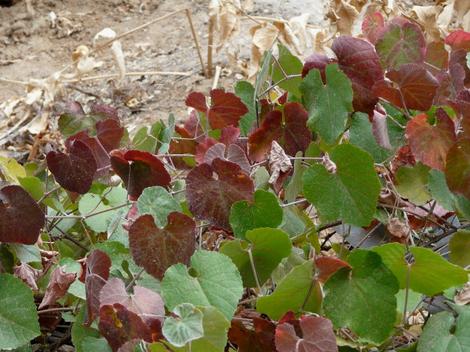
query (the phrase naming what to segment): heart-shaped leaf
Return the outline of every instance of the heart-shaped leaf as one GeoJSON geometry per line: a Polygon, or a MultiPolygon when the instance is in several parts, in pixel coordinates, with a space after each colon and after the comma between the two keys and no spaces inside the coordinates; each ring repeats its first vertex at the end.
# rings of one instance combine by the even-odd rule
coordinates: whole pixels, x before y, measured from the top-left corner
{"type": "Polygon", "coordinates": [[[360,341],[380,344],[392,333],[396,317],[396,300],[395,295],[399,289],[398,283],[392,272],[386,267],[377,253],[365,250],[355,250],[346,258],[353,269],[343,268],[336,272],[324,285],[325,295],[323,306],[325,314],[333,323],[336,328],[349,328],[358,336],[360,341]]]}
{"type": "Polygon", "coordinates": [[[173,212],[168,215],[168,224],[163,228],[159,228],[155,225],[154,218],[150,215],[144,215],[138,218],[132,225],[129,230],[129,244],[135,263],[145,268],[148,273],[161,280],[165,272],[171,265],[178,263],[189,264],[189,260],[195,249],[195,223],[189,216],[177,212],[173,212]]]}
{"type": "Polygon", "coordinates": [[[182,209],[180,205],[168,191],[162,187],[158,186],[155,186],[144,189],[137,202],[138,214],[143,215],[147,214],[152,215],[154,220],[158,227],[162,228],[166,226],[168,215],[173,212],[182,212],[182,209]]]}
{"type": "Polygon", "coordinates": [[[229,216],[231,207],[236,201],[252,199],[254,185],[249,175],[242,170],[239,165],[231,162],[220,159],[215,159],[211,165],[203,164],[190,171],[186,179],[186,193],[190,211],[194,214],[197,219],[210,221],[213,225],[221,227],[225,229],[230,229],[229,220],[229,216]]]}
{"type": "Polygon", "coordinates": [[[67,154],[60,152],[51,151],[47,155],[47,165],[49,169],[54,176],[57,182],[64,188],[69,191],[83,194],[87,192],[90,188],[97,170],[97,164],[90,148],[82,141],[78,140],[75,140],[69,143],[69,148],[67,148],[67,154]]]}
{"type": "Polygon", "coordinates": [[[256,287],[258,284],[263,285],[269,278],[276,267],[278,266],[282,259],[290,255],[291,251],[291,243],[288,235],[282,230],[270,228],[257,228],[246,232],[246,242],[239,239],[224,243],[221,248],[220,252],[230,257],[238,269],[243,279],[245,287],[256,287]],[[257,272],[255,277],[254,269],[257,272]]]}
{"type": "Polygon", "coordinates": [[[172,312],[175,316],[171,316],[166,319],[163,328],[163,333],[166,339],[173,345],[177,347],[181,347],[185,345],[189,342],[200,338],[204,335],[203,324],[203,312],[190,303],[182,303],[174,308],[172,312]]]}
{"type": "Polygon", "coordinates": [[[451,147],[447,155],[445,172],[446,180],[450,190],[454,192],[459,193],[470,199],[470,139],[461,139],[451,147]]]}
{"type": "Polygon", "coordinates": [[[68,273],[64,271],[62,267],[58,266],[53,272],[50,279],[43,298],[39,306],[39,310],[44,307],[53,305],[57,300],[65,295],[67,291],[71,284],[75,281],[76,275],[75,273],[68,273]]]}
{"type": "Polygon", "coordinates": [[[267,227],[276,228],[281,224],[283,216],[283,212],[281,207],[277,198],[273,193],[259,189],[254,194],[254,201],[252,204],[245,200],[236,202],[232,206],[230,214],[230,224],[235,235],[239,238],[244,239],[246,231],[262,227],[267,227]]]}
{"type": "Polygon", "coordinates": [[[214,306],[224,314],[227,319],[231,319],[243,292],[242,280],[236,266],[233,263],[228,257],[220,253],[198,250],[191,258],[191,267],[190,271],[184,264],[175,264],[167,270],[161,283],[162,295],[168,309],[172,310],[178,305],[182,303],[191,303],[197,306],[214,306]]]}
{"type": "Polygon", "coordinates": [[[146,187],[157,186],[168,187],[171,181],[171,178],[165,168],[164,164],[154,155],[150,153],[136,150],[123,151],[121,150],[115,150],[110,153],[111,159],[111,164],[113,169],[121,178],[125,185],[131,200],[136,200],[141,194],[146,187]]]}
{"type": "Polygon", "coordinates": [[[375,45],[376,50],[380,58],[383,67],[387,69],[398,69],[401,65],[409,63],[418,63],[424,60],[426,49],[426,42],[423,33],[418,25],[403,18],[396,18],[388,23],[380,35],[375,45]]]}
{"type": "Polygon", "coordinates": [[[454,234],[449,242],[450,256],[450,262],[454,263],[463,267],[466,267],[470,265],[470,231],[466,230],[460,230],[454,234]]]}
{"type": "Polygon", "coordinates": [[[320,72],[318,69],[310,70],[299,87],[303,94],[304,104],[309,112],[308,126],[313,132],[317,132],[326,143],[333,144],[340,135],[344,132],[349,113],[352,111],[352,105],[353,95],[351,82],[345,74],[339,70],[337,64],[331,64],[326,67],[326,84],[323,83],[320,72]]]}
{"type": "Polygon", "coordinates": [[[189,95],[186,100],[186,105],[206,114],[210,125],[212,129],[220,129],[231,125],[237,127],[242,116],[249,112],[244,103],[238,97],[232,93],[228,93],[221,89],[213,89],[210,93],[211,102],[210,106],[207,106],[205,97],[202,93],[194,92],[189,95]]]}
{"type": "Polygon", "coordinates": [[[283,146],[287,154],[294,155],[299,151],[305,152],[311,141],[311,133],[306,125],[308,117],[307,113],[300,103],[290,102],[284,105],[284,111],[276,110],[269,112],[263,120],[262,125],[249,136],[248,145],[248,150],[251,161],[261,161],[266,158],[266,154],[270,151],[272,141],[276,140],[283,146]]]}
{"type": "Polygon", "coordinates": [[[374,168],[374,162],[369,154],[354,146],[347,144],[341,144],[331,151],[330,157],[336,166],[336,171],[331,173],[322,165],[314,165],[307,169],[303,175],[304,193],[306,197],[317,209],[321,217],[327,222],[341,219],[347,223],[363,226],[369,225],[374,215],[381,186],[374,168]]]}
{"type": "Polygon", "coordinates": [[[362,24],[362,31],[364,35],[372,44],[376,43],[385,26],[383,15],[379,12],[375,12],[365,16],[364,20],[362,24]]]}
{"type": "Polygon", "coordinates": [[[406,135],[412,152],[416,160],[420,161],[426,165],[444,171],[446,159],[448,152],[456,140],[456,136],[454,123],[443,109],[438,109],[435,118],[435,125],[430,125],[427,114],[419,114],[409,121],[406,128],[406,135]],[[432,144],[432,148],[428,147],[432,144]]]}
{"type": "Polygon", "coordinates": [[[464,269],[447,261],[438,254],[427,248],[413,247],[409,249],[414,259],[413,263],[409,264],[405,261],[406,249],[404,245],[396,243],[389,243],[373,249],[381,256],[384,263],[394,274],[397,278],[400,284],[400,288],[406,288],[407,286],[414,291],[431,296],[435,295],[449,288],[461,285],[467,282],[469,276],[464,269]]]}
{"type": "Polygon", "coordinates": [[[95,250],[86,258],[86,271],[85,280],[87,311],[87,325],[88,327],[100,313],[100,292],[108,279],[111,266],[111,260],[107,254],[100,250],[95,250]]]}
{"type": "Polygon", "coordinates": [[[9,185],[0,189],[0,242],[9,243],[35,244],[38,239],[41,230],[45,223],[45,216],[41,209],[31,196],[22,188],[16,185],[9,185]]]}
{"type": "Polygon", "coordinates": [[[330,320],[322,317],[308,316],[302,316],[298,323],[302,334],[299,337],[294,325],[287,322],[277,325],[275,336],[276,347],[278,352],[331,352],[338,351],[338,348],[336,344],[336,337],[333,330],[333,326],[330,320]]]}
{"type": "Polygon", "coordinates": [[[384,74],[377,54],[374,48],[370,43],[360,39],[347,36],[340,36],[333,41],[332,49],[337,56],[340,69],[346,74],[351,81],[354,94],[353,106],[356,111],[360,111],[368,113],[372,112],[378,100],[377,96],[372,92],[372,88],[375,82],[383,79],[384,74]]]}

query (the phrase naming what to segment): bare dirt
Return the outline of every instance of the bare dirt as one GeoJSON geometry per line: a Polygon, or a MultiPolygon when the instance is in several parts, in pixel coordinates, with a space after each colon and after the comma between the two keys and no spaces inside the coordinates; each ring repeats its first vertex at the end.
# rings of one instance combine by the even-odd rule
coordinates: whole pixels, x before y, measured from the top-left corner
{"type": "MultiPolygon", "coordinates": [[[[191,8],[194,23],[202,48],[205,62],[207,53],[208,0],[36,0],[32,3],[35,14],[29,15],[23,0],[10,7],[0,7],[0,77],[20,81],[27,81],[31,78],[43,78],[61,69],[70,63],[73,51],[80,45],[92,46],[93,36],[104,28],[109,27],[119,34],[178,9],[191,8]],[[59,18],[56,28],[52,28],[49,18],[51,11],[59,18]]],[[[185,116],[184,99],[191,90],[207,92],[214,81],[203,76],[187,18],[183,12],[122,39],[127,71],[168,71],[191,72],[190,76],[173,76],[145,75],[127,78],[122,82],[112,79],[103,79],[69,85],[63,99],[77,99],[83,102],[99,99],[117,106],[130,127],[167,117],[172,112],[178,119],[185,116]]],[[[322,24],[326,0],[282,0],[278,1],[256,0],[251,14],[287,19],[306,11],[310,13],[310,24],[322,24]]],[[[218,86],[230,89],[235,80],[241,78],[240,69],[230,64],[223,51],[215,55],[215,64],[223,67],[218,86]]],[[[250,51],[250,37],[242,34],[253,24],[248,20],[242,23],[240,35],[234,41],[242,59],[248,60],[250,51]]],[[[24,94],[24,85],[0,82],[0,101],[24,94]]],[[[105,63],[96,74],[107,74],[117,72],[110,51],[99,57],[105,63]]]]}

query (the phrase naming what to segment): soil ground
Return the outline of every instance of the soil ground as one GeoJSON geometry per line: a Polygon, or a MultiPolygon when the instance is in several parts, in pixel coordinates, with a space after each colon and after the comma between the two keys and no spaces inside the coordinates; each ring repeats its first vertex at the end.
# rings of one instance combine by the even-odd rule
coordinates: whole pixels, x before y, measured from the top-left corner
{"type": "MultiPolygon", "coordinates": [[[[191,8],[194,23],[203,51],[204,62],[206,60],[207,44],[208,0],[33,0],[34,16],[28,15],[24,1],[19,1],[11,7],[0,7],[0,77],[22,81],[32,78],[43,78],[61,69],[71,62],[71,54],[81,44],[91,47],[93,36],[104,28],[109,27],[119,34],[178,9],[191,8]],[[62,22],[62,29],[52,28],[48,17],[52,11],[62,22]]],[[[212,84],[212,80],[203,77],[186,16],[181,13],[124,38],[122,42],[128,72],[133,71],[169,71],[192,72],[188,77],[162,76],[148,76],[128,77],[122,82],[104,79],[87,83],[82,82],[69,88],[64,99],[77,99],[82,102],[96,99],[95,95],[107,102],[118,106],[128,126],[132,127],[166,117],[173,112],[177,118],[184,118],[186,109],[183,100],[192,89],[207,92],[212,84]]],[[[327,0],[255,0],[251,14],[287,19],[305,12],[310,13],[310,24],[322,24],[327,0]]],[[[230,65],[226,55],[222,51],[215,56],[215,64],[223,67],[218,86],[230,89],[234,81],[241,78],[239,69],[230,65]]],[[[242,24],[240,33],[231,45],[236,45],[242,59],[249,60],[250,46],[250,36],[242,34],[253,24],[246,19],[242,24]]],[[[0,83],[0,101],[24,94],[24,86],[15,84],[0,83]]],[[[98,57],[107,63],[96,72],[105,74],[116,72],[111,53],[98,57]]]]}

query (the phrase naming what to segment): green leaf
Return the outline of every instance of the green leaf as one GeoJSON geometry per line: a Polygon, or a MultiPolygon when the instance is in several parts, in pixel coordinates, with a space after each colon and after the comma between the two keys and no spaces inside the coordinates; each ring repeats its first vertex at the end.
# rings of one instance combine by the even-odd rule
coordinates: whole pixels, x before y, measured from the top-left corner
{"type": "Polygon", "coordinates": [[[467,282],[468,278],[467,272],[462,268],[447,261],[438,254],[427,248],[415,247],[410,247],[410,252],[413,256],[414,262],[408,266],[405,260],[406,249],[402,244],[394,243],[391,243],[373,248],[382,258],[384,263],[394,274],[398,280],[401,288],[407,288],[407,272],[409,269],[409,288],[415,291],[429,296],[433,296],[449,288],[461,285],[467,282]]]}
{"type": "Polygon", "coordinates": [[[344,132],[349,114],[352,110],[352,103],[353,95],[351,82],[344,73],[340,71],[337,64],[331,64],[326,67],[326,84],[324,86],[319,69],[311,69],[300,85],[300,89],[303,94],[304,104],[309,112],[308,126],[313,132],[317,132],[327,144],[334,144],[339,136],[344,132]]]}
{"type": "Polygon", "coordinates": [[[30,263],[37,262],[41,263],[42,260],[39,248],[37,245],[12,244],[9,244],[9,248],[15,253],[18,260],[23,263],[30,263]]]}
{"type": "Polygon", "coordinates": [[[166,339],[173,345],[177,347],[181,347],[193,340],[201,338],[204,334],[203,327],[203,312],[190,303],[184,303],[177,306],[173,309],[173,313],[178,317],[169,316],[165,320],[162,331],[166,339]]]}
{"type": "Polygon", "coordinates": [[[262,190],[257,190],[254,195],[254,203],[252,204],[245,200],[235,202],[232,206],[229,219],[231,226],[236,237],[243,239],[245,238],[245,233],[249,230],[261,227],[270,227],[275,228],[281,224],[283,215],[282,209],[276,196],[270,192],[262,190]]]}
{"type": "Polygon", "coordinates": [[[451,312],[443,311],[431,316],[427,322],[418,342],[417,352],[462,352],[470,350],[470,311],[469,307],[464,307],[456,319],[451,312]]]}
{"type": "Polygon", "coordinates": [[[354,250],[348,257],[348,261],[353,269],[343,268],[336,272],[324,285],[325,295],[323,306],[325,314],[333,323],[336,328],[348,327],[359,337],[359,341],[380,344],[392,333],[396,317],[396,309],[397,305],[395,295],[398,291],[398,283],[392,272],[384,265],[379,255],[371,251],[363,250],[354,250]]]}
{"type": "Polygon", "coordinates": [[[167,219],[169,214],[175,211],[178,212],[182,212],[181,206],[165,188],[158,186],[152,186],[144,189],[142,193],[137,200],[137,204],[139,215],[149,214],[153,216],[155,223],[158,227],[163,228],[167,225],[167,219]]]}
{"type": "Polygon", "coordinates": [[[291,249],[291,243],[287,234],[282,230],[270,228],[257,228],[246,233],[246,241],[238,239],[224,243],[221,248],[220,252],[230,257],[237,267],[241,274],[245,287],[256,287],[257,285],[254,275],[250,258],[250,250],[253,260],[253,264],[255,268],[260,285],[262,285],[267,281],[274,270],[279,264],[282,259],[290,255],[291,249]]]}
{"type": "Polygon", "coordinates": [[[290,78],[278,84],[279,87],[285,90],[295,96],[300,97],[300,92],[299,87],[302,81],[302,77],[299,77],[302,71],[303,65],[301,61],[296,56],[292,55],[288,48],[283,45],[279,42],[278,47],[279,54],[278,61],[282,68],[282,70],[277,63],[278,62],[273,62],[272,79],[274,82],[278,82],[285,78],[285,74],[288,75],[299,75],[298,77],[290,78]]]}
{"type": "Polygon", "coordinates": [[[268,315],[271,319],[276,320],[280,319],[283,315],[289,311],[296,313],[301,311],[314,312],[318,312],[320,308],[322,296],[321,288],[319,284],[314,278],[314,266],[312,261],[307,261],[303,264],[295,267],[280,281],[273,294],[260,297],[257,301],[256,307],[257,311],[268,315]]]}
{"type": "Polygon", "coordinates": [[[31,340],[40,335],[40,331],[36,307],[31,289],[19,279],[9,274],[0,274],[0,349],[12,349],[20,347],[26,344],[31,340]]]}
{"type": "Polygon", "coordinates": [[[371,154],[375,162],[382,163],[393,155],[393,151],[388,149],[384,148],[378,144],[376,139],[372,131],[372,125],[369,120],[368,115],[363,113],[355,113],[352,120],[351,126],[349,130],[349,135],[351,144],[355,145],[361,148],[371,154]]]}
{"type": "Polygon", "coordinates": [[[347,144],[341,144],[333,149],[330,155],[331,160],[336,164],[336,173],[330,173],[323,165],[315,164],[305,171],[303,178],[305,196],[317,209],[323,221],[329,222],[341,219],[347,223],[360,226],[367,226],[373,218],[381,186],[374,168],[374,162],[369,154],[354,146],[347,144]]]}
{"type": "Polygon", "coordinates": [[[429,173],[430,168],[418,162],[415,166],[403,166],[398,169],[395,175],[396,182],[395,185],[399,193],[405,198],[418,205],[425,204],[431,197],[431,196],[427,188],[429,173]]]}
{"type": "Polygon", "coordinates": [[[0,179],[13,183],[18,183],[20,178],[23,178],[27,176],[24,167],[20,164],[14,159],[0,156],[0,179]]]}
{"type": "Polygon", "coordinates": [[[267,82],[270,71],[271,64],[272,58],[272,51],[270,50],[264,53],[261,61],[261,65],[256,77],[254,88],[255,88],[254,95],[255,98],[259,96],[262,92],[262,90],[265,86],[267,82]]]}
{"type": "Polygon", "coordinates": [[[81,347],[83,351],[93,351],[108,352],[112,352],[111,348],[105,338],[102,337],[100,338],[89,336],[85,336],[81,343],[81,347]]]}
{"type": "Polygon", "coordinates": [[[247,136],[251,130],[257,118],[255,104],[255,89],[251,83],[247,81],[238,81],[235,86],[235,93],[242,101],[248,109],[248,113],[247,113],[240,119],[239,123],[240,131],[243,136],[247,136]]]}
{"type": "Polygon", "coordinates": [[[452,211],[454,210],[455,196],[452,194],[447,185],[444,173],[441,171],[436,169],[432,169],[429,173],[428,183],[428,187],[431,194],[434,199],[443,207],[447,210],[452,211]]]}
{"type": "Polygon", "coordinates": [[[33,176],[29,176],[25,177],[20,177],[18,180],[21,186],[30,194],[33,199],[37,201],[43,196],[45,188],[45,184],[38,178],[33,176]]]}
{"type": "Polygon", "coordinates": [[[455,264],[459,265],[463,267],[466,267],[470,265],[470,231],[466,230],[458,230],[452,237],[449,243],[450,255],[450,261],[455,264]]]}
{"type": "Polygon", "coordinates": [[[302,189],[302,180],[303,174],[307,167],[303,165],[302,154],[300,150],[295,156],[298,158],[294,160],[294,171],[292,176],[288,184],[285,189],[285,201],[289,203],[295,201],[298,195],[302,189]]]}
{"type": "Polygon", "coordinates": [[[166,272],[161,284],[162,295],[168,309],[173,310],[178,304],[185,303],[191,303],[197,306],[213,306],[217,308],[229,319],[231,319],[243,292],[242,280],[237,268],[227,256],[216,252],[211,252],[203,250],[198,250],[191,258],[191,267],[189,270],[184,264],[176,264],[170,267],[166,272]]]}

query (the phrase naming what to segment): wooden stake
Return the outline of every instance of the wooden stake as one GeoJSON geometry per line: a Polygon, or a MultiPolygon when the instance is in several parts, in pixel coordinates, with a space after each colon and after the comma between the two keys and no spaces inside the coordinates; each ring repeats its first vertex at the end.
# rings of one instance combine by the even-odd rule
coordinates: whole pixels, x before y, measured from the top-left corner
{"type": "Polygon", "coordinates": [[[203,60],[199,43],[195,29],[193,25],[192,18],[191,10],[190,9],[186,9],[186,16],[187,16],[190,27],[197,51],[203,74],[206,76],[206,72],[203,60]]]}
{"type": "Polygon", "coordinates": [[[212,77],[213,71],[212,72],[213,61],[212,57],[213,47],[213,35],[215,24],[215,18],[216,17],[212,16],[209,18],[208,29],[208,45],[207,72],[207,76],[208,78],[212,77]]]}

